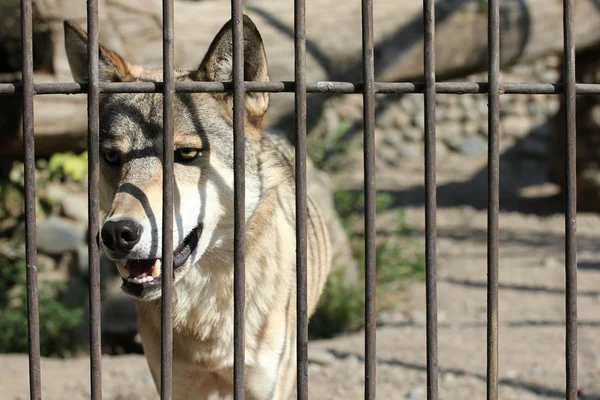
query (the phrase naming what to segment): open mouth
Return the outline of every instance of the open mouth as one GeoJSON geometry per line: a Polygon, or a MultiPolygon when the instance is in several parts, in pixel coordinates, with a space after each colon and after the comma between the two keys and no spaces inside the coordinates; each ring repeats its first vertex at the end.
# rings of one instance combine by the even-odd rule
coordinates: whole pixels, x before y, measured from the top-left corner
{"type": "MultiPolygon", "coordinates": [[[[122,287],[124,291],[134,296],[141,297],[144,291],[160,286],[162,281],[162,259],[129,259],[124,267],[130,275],[126,278],[122,277],[123,281],[122,287]]],[[[173,275],[179,269],[184,266],[190,256],[196,248],[204,226],[200,224],[193,229],[175,249],[173,252],[173,275]]]]}

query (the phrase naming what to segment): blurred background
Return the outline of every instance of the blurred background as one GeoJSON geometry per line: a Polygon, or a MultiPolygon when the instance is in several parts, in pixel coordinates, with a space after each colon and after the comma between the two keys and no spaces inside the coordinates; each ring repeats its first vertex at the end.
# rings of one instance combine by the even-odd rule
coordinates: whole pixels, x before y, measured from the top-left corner
{"type": "MultiPolygon", "coordinates": [[[[502,95],[500,122],[500,397],[504,399],[564,399],[564,107],[561,95],[502,95]]],[[[86,96],[44,95],[35,97],[37,232],[43,398],[89,398],[88,308],[86,96]]],[[[486,339],[487,103],[487,94],[439,94],[436,99],[438,210],[437,274],[438,290],[440,399],[485,398],[486,339]]],[[[380,399],[426,399],[424,248],[424,107],[422,94],[376,95],[378,390],[380,399]]],[[[308,94],[308,191],[325,212],[334,247],[334,269],[310,326],[310,398],[315,399],[358,399],[363,397],[364,236],[362,95],[308,94]]],[[[20,96],[0,96],[0,388],[4,398],[27,399],[27,329],[24,251],[24,198],[20,96]]],[[[579,314],[579,394],[581,399],[600,399],[600,245],[598,239],[600,180],[600,103],[597,95],[577,98],[577,155],[579,314]]],[[[543,0],[505,0],[501,2],[501,82],[560,82],[562,78],[562,2],[543,0]]],[[[104,399],[157,398],[141,349],[132,301],[120,293],[120,280],[115,265],[101,257],[103,380],[104,399]]],[[[360,1],[307,0],[307,81],[362,81],[360,1]]],[[[487,0],[440,0],[436,2],[436,71],[438,81],[487,81],[487,0]]],[[[423,81],[423,22],[421,2],[374,1],[375,72],[377,81],[423,81]]],[[[159,68],[162,60],[161,3],[155,0],[99,0],[100,41],[131,62],[159,68]]],[[[68,18],[86,26],[85,2],[70,0],[34,0],[34,82],[73,82],[64,49],[62,22],[68,18]]],[[[195,69],[217,31],[230,17],[230,2],[222,0],[175,1],[176,65],[195,69]]],[[[293,3],[285,0],[247,0],[244,10],[255,22],[264,38],[272,81],[293,81],[293,3]]],[[[578,83],[599,83],[600,0],[577,0],[575,10],[577,48],[576,71],[578,83]]],[[[21,77],[20,12],[18,0],[0,0],[0,83],[19,82],[21,77]]],[[[294,95],[272,94],[267,129],[294,140],[294,95]]]]}

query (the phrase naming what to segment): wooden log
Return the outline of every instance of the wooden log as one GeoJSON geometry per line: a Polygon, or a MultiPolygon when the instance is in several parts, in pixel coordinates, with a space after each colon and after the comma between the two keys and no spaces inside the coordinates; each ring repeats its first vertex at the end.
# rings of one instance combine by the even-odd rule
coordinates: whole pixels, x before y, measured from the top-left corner
{"type": "MultiPolygon", "coordinates": [[[[340,0],[307,0],[306,22],[307,42],[307,81],[333,80],[361,81],[361,6],[359,1],[344,2],[342,7],[340,0]]],[[[376,79],[380,81],[400,81],[423,80],[423,29],[422,4],[416,1],[378,0],[374,5],[374,31],[376,79]]],[[[438,79],[452,78],[485,69],[487,64],[487,2],[479,0],[447,0],[436,3],[436,67],[438,79]]],[[[100,41],[132,62],[149,67],[160,67],[162,55],[161,2],[157,0],[100,0],[100,41]]],[[[501,59],[503,65],[524,62],[547,54],[562,52],[562,2],[545,0],[503,0],[501,4],[501,59]]],[[[223,0],[209,0],[193,2],[175,0],[175,59],[179,66],[193,68],[197,66],[215,34],[230,17],[230,2],[223,0]]],[[[293,80],[294,49],[293,42],[293,2],[285,0],[248,0],[245,11],[257,24],[265,42],[272,81],[293,80]]],[[[52,75],[36,76],[36,81],[72,82],[63,42],[62,21],[69,18],[85,26],[85,2],[74,0],[34,0],[38,18],[51,29],[53,46],[52,75]]],[[[78,137],[85,134],[85,96],[63,96],[69,100],[58,100],[60,96],[39,96],[50,100],[36,100],[36,133],[39,137],[61,133],[64,138],[78,137]],[[55,108],[60,104],[61,109],[57,117],[55,108]]],[[[575,9],[575,28],[578,49],[584,49],[600,41],[600,0],[578,0],[575,9]]],[[[293,113],[293,94],[274,94],[268,122],[272,125],[293,113]]],[[[63,141],[66,150],[86,141],[63,141]]],[[[13,151],[19,146],[11,146],[0,150],[0,154],[13,151]]],[[[40,145],[36,148],[41,154],[51,152],[40,145]]]]}

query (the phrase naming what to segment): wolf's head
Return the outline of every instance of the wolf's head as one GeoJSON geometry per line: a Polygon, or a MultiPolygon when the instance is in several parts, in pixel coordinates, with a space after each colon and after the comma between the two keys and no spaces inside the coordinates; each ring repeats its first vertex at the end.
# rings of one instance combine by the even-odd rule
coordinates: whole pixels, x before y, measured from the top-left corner
{"type": "MultiPolygon", "coordinates": [[[[101,239],[108,257],[116,261],[123,280],[123,290],[140,299],[150,300],[160,297],[161,276],[162,194],[163,101],[161,94],[102,94],[100,102],[100,185],[101,239]]],[[[233,161],[232,94],[177,93],[174,102],[174,128],[175,166],[173,257],[174,278],[175,284],[196,267],[201,257],[209,252],[217,252],[221,258],[231,252],[233,225],[233,161]]],[[[246,213],[248,218],[256,208],[259,199],[268,185],[261,179],[259,162],[255,162],[263,144],[262,126],[269,99],[266,93],[247,93],[245,101],[246,167],[246,213]]],[[[189,71],[175,71],[175,81],[232,81],[232,25],[230,20],[217,34],[198,69],[189,71]]],[[[101,45],[99,51],[99,78],[106,82],[162,81],[162,70],[148,70],[125,61],[122,57],[101,45]]],[[[253,22],[245,15],[244,20],[244,78],[248,81],[268,81],[267,61],[261,37],[253,22]]],[[[75,80],[80,83],[88,82],[87,49],[87,34],[75,23],[65,21],[65,41],[68,60],[75,80]]]]}

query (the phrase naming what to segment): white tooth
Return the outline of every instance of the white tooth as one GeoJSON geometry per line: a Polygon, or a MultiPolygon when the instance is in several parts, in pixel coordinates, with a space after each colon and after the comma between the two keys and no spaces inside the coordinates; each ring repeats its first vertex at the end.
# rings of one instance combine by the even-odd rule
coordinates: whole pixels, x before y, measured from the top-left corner
{"type": "Polygon", "coordinates": [[[155,279],[151,276],[146,276],[146,281],[152,281],[155,279]]]}
{"type": "Polygon", "coordinates": [[[116,262],[117,268],[119,273],[122,277],[122,278],[126,279],[128,278],[130,274],[129,273],[125,267],[121,262],[116,262]]]}
{"type": "Polygon", "coordinates": [[[159,277],[161,274],[161,260],[159,259],[158,258],[155,262],[152,272],[152,277],[159,277]]]}

